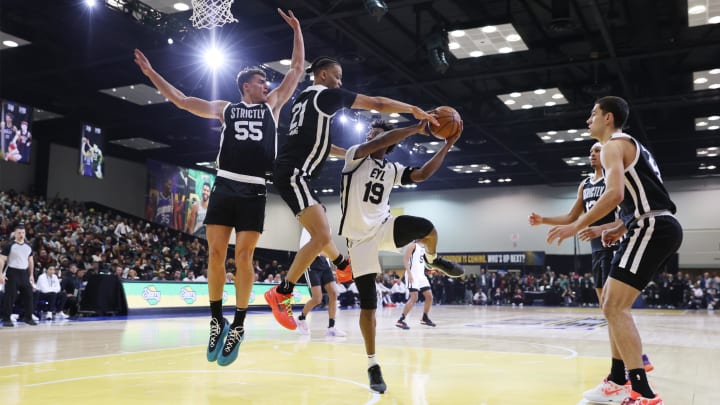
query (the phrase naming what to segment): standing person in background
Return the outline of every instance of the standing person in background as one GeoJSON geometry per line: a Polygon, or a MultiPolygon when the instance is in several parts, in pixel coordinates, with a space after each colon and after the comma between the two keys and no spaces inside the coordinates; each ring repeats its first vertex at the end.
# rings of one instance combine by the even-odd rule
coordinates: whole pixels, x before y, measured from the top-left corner
{"type": "Polygon", "coordinates": [[[32,318],[33,312],[33,290],[36,284],[33,277],[34,265],[32,254],[32,249],[25,239],[25,222],[19,222],[15,227],[13,241],[5,246],[0,253],[0,284],[5,284],[5,293],[3,297],[2,314],[4,327],[13,327],[14,325],[10,318],[18,290],[22,296],[24,312],[24,322],[29,325],[38,325],[32,318]]]}
{"type": "Polygon", "coordinates": [[[291,97],[303,75],[304,43],[300,24],[291,11],[287,14],[278,9],[280,15],[293,30],[293,49],[290,68],[278,87],[269,92],[265,71],[255,68],[245,69],[238,74],[237,83],[242,99],[239,103],[217,100],[211,101],[187,96],[171,85],[154,70],[143,53],[135,49],[135,62],[161,93],[178,107],[201,117],[217,119],[222,125],[223,131],[217,159],[217,177],[210,195],[205,220],[209,252],[208,286],[211,316],[209,341],[206,356],[208,361],[227,366],[237,358],[239,347],[245,337],[244,323],[254,280],[252,260],[256,245],[264,226],[266,198],[266,182],[271,174],[277,148],[277,121],[282,107],[291,97]],[[222,297],[226,274],[225,265],[230,235],[235,230],[235,259],[237,270],[234,280],[236,291],[236,308],[232,324],[222,316],[222,297]]]}
{"type": "MultiPolygon", "coordinates": [[[[304,306],[302,311],[298,318],[298,328],[301,334],[308,334],[310,333],[306,318],[313,308],[322,302],[322,288],[324,287],[328,297],[328,314],[329,320],[326,336],[345,337],[347,333],[335,327],[335,320],[338,308],[336,284],[335,277],[332,272],[329,259],[320,254],[305,272],[305,276],[311,291],[311,298],[304,306]]],[[[305,245],[310,238],[309,233],[303,228],[300,240],[300,248],[305,245]]]]}
{"type": "Polygon", "coordinates": [[[428,315],[432,305],[433,297],[429,281],[425,274],[426,265],[424,260],[425,252],[425,247],[412,241],[407,247],[404,256],[404,262],[407,285],[410,293],[410,297],[403,309],[402,315],[396,323],[396,326],[402,329],[411,329],[404,320],[412,309],[414,305],[418,300],[418,293],[422,293],[424,298],[424,303],[423,314],[419,324],[434,327],[437,325],[431,321],[428,315]]]}
{"type": "Polygon", "coordinates": [[[609,276],[603,288],[601,307],[608,322],[612,357],[611,370],[607,378],[595,388],[584,393],[585,398],[613,395],[612,401],[622,400],[622,405],[663,405],[663,400],[650,388],[642,358],[642,342],[636,325],[631,314],[632,305],[656,273],[680,247],[683,235],[682,227],[674,216],[676,208],[665,187],[656,161],[651,153],[637,140],[622,132],[629,113],[628,103],[622,98],[609,96],[598,99],[587,121],[591,136],[602,144],[601,161],[605,176],[606,189],[588,212],[570,224],[555,226],[548,233],[547,242],[552,243],[557,240],[558,245],[565,239],[577,234],[599,219],[612,212],[619,204],[621,221],[615,228],[603,230],[602,241],[606,247],[623,238],[613,258],[609,276]]]}

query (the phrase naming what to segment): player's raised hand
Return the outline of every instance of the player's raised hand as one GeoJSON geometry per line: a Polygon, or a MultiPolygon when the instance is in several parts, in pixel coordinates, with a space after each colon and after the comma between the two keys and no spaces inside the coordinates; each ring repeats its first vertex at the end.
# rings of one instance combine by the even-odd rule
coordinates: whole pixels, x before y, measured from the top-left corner
{"type": "Polygon", "coordinates": [[[288,14],[284,13],[279,7],[277,10],[278,12],[282,17],[293,29],[294,30],[296,30],[300,28],[300,24],[298,19],[293,15],[295,14],[291,11],[293,10],[288,10],[288,14]]]}
{"type": "Polygon", "coordinates": [[[140,68],[143,73],[147,75],[147,74],[153,70],[151,65],[149,61],[146,57],[139,49],[135,49],[134,51],[134,55],[135,57],[134,61],[140,68]]]}
{"type": "Polygon", "coordinates": [[[560,246],[563,240],[574,236],[578,232],[574,224],[567,225],[562,225],[556,226],[552,228],[548,231],[548,236],[546,240],[548,244],[552,244],[557,238],[557,245],[560,246]]]}
{"type": "Polygon", "coordinates": [[[531,226],[537,226],[542,224],[542,216],[534,212],[533,212],[528,216],[528,221],[531,226]]]}
{"type": "Polygon", "coordinates": [[[425,120],[429,121],[432,125],[439,125],[439,123],[434,115],[431,114],[431,112],[426,112],[416,106],[412,106],[412,113],[415,118],[419,120],[425,120]]]}

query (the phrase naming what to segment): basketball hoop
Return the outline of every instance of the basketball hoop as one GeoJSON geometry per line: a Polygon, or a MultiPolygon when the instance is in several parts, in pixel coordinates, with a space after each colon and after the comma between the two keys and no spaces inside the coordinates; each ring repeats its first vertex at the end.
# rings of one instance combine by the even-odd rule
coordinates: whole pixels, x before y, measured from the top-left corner
{"type": "Polygon", "coordinates": [[[232,16],[231,7],[234,0],[192,0],[193,12],[190,20],[195,28],[202,29],[210,29],[221,26],[227,23],[237,22],[239,21],[232,16]]]}

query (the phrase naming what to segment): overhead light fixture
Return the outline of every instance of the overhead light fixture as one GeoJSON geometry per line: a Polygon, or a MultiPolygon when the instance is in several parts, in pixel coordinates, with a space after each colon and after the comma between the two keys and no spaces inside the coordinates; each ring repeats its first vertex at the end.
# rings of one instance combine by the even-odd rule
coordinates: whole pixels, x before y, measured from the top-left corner
{"type": "Polygon", "coordinates": [[[444,74],[449,69],[450,64],[447,58],[448,42],[448,36],[446,31],[435,31],[425,40],[425,46],[428,53],[428,57],[430,64],[437,73],[444,74]]]}
{"type": "Polygon", "coordinates": [[[715,146],[711,147],[700,148],[696,149],[696,156],[699,157],[717,157],[720,150],[720,148],[715,146]]]}
{"type": "Polygon", "coordinates": [[[714,115],[707,117],[701,117],[695,118],[695,130],[698,131],[713,130],[717,130],[720,126],[720,115],[714,115]]]}
{"type": "Polygon", "coordinates": [[[688,26],[690,27],[720,23],[720,0],[688,0],[688,26]]]}
{"type": "Polygon", "coordinates": [[[382,0],[364,0],[365,7],[370,15],[376,18],[377,22],[387,13],[388,9],[386,3],[382,0]]]}
{"type": "Polygon", "coordinates": [[[583,166],[590,166],[591,163],[589,157],[585,156],[579,157],[581,156],[574,156],[576,157],[565,158],[561,159],[569,166],[574,166],[572,167],[583,166]]]}
{"type": "Polygon", "coordinates": [[[530,109],[538,107],[550,107],[563,104],[568,104],[567,100],[561,91],[557,88],[549,88],[547,89],[536,89],[532,91],[520,92],[514,92],[506,94],[496,95],[510,110],[530,109]]]}
{"type": "Polygon", "coordinates": [[[720,88],[720,69],[716,68],[713,69],[693,72],[693,88],[695,91],[704,90],[714,90],[720,88]]]}
{"type": "Polygon", "coordinates": [[[543,132],[537,132],[536,135],[545,143],[579,142],[584,141],[591,140],[589,132],[587,129],[569,129],[567,130],[554,130],[543,132]]]}
{"type": "Polygon", "coordinates": [[[449,45],[449,51],[458,59],[470,58],[528,50],[528,48],[512,24],[506,24],[478,27],[466,27],[448,32],[452,41],[449,45]]]}

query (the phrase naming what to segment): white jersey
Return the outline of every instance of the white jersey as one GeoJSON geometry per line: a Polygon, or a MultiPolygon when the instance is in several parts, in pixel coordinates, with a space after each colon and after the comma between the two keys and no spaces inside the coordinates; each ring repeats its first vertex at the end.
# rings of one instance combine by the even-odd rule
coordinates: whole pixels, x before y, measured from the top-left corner
{"type": "Polygon", "coordinates": [[[389,196],[393,186],[400,185],[403,173],[407,169],[404,165],[386,160],[377,160],[369,156],[358,159],[353,158],[359,145],[355,145],[347,150],[345,158],[345,164],[342,171],[343,177],[342,181],[341,204],[342,216],[339,233],[343,237],[353,240],[363,240],[374,236],[382,224],[390,218],[389,196]]]}
{"type": "Polygon", "coordinates": [[[415,244],[410,260],[409,266],[413,281],[411,283],[407,277],[408,283],[408,288],[419,290],[424,287],[430,287],[429,282],[425,274],[425,261],[424,256],[425,252],[425,248],[419,244],[415,244]]]}

